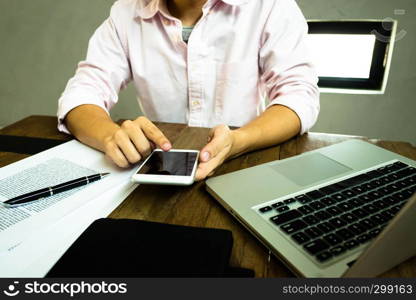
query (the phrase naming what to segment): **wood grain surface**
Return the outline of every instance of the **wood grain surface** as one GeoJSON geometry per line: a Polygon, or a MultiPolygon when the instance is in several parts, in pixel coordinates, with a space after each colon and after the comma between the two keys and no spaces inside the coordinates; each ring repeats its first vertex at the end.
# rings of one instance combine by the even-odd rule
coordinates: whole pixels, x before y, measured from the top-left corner
{"type": "MultiPolygon", "coordinates": [[[[276,258],[269,255],[268,250],[247,231],[231,216],[205,190],[204,182],[198,182],[189,187],[185,187],[141,185],[118,207],[110,214],[110,218],[124,218],[137,219],[192,226],[229,229],[233,232],[234,243],[231,261],[232,266],[254,269],[256,277],[291,277],[295,276],[276,258]]],[[[215,176],[250,167],[275,160],[287,158],[308,151],[352,139],[362,139],[412,159],[416,160],[416,148],[407,142],[393,142],[377,140],[370,140],[364,137],[318,133],[309,133],[292,139],[280,145],[249,153],[228,161],[216,170],[215,176]]],[[[70,136],[58,132],[56,128],[56,118],[48,116],[31,116],[0,130],[0,134],[21,136],[36,137],[64,140],[71,140],[70,136]]],[[[182,124],[157,123],[158,126],[173,143],[174,148],[191,149],[201,149],[206,143],[209,129],[203,128],[192,128],[182,124]]],[[[382,275],[382,277],[416,277],[416,258],[412,258],[382,275]]],[[[0,167],[4,166],[24,158],[29,155],[6,152],[0,152],[0,167]]]]}

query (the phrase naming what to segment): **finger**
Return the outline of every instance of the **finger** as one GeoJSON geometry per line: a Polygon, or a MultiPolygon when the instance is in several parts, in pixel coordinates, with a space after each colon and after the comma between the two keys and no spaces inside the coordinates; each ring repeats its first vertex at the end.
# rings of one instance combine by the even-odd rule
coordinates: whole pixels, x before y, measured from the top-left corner
{"type": "Polygon", "coordinates": [[[128,162],[133,164],[138,162],[141,158],[141,156],[133,144],[128,135],[124,130],[118,130],[114,135],[114,140],[118,147],[122,152],[126,158],[127,158],[128,162]]]}
{"type": "Polygon", "coordinates": [[[105,152],[107,157],[112,161],[118,166],[122,168],[126,168],[129,167],[129,163],[124,155],[115,143],[112,144],[107,146],[107,148],[105,152]]]}
{"type": "Polygon", "coordinates": [[[122,127],[124,131],[125,131],[135,147],[138,151],[142,158],[147,156],[151,154],[152,148],[150,142],[145,136],[139,126],[133,122],[128,120],[128,121],[123,122],[122,127]]]}
{"type": "Polygon", "coordinates": [[[215,171],[215,169],[220,165],[221,165],[225,158],[225,151],[226,153],[225,149],[224,151],[217,154],[217,155],[207,162],[205,162],[199,163],[198,168],[196,172],[195,180],[199,181],[205,178],[215,171]]]}
{"type": "Polygon", "coordinates": [[[143,132],[140,131],[139,134],[135,135],[132,139],[135,146],[139,151],[139,152],[143,158],[149,156],[152,151],[153,150],[149,141],[143,133],[143,132]]]}
{"type": "Polygon", "coordinates": [[[200,181],[206,178],[206,177],[203,170],[199,168],[196,171],[194,180],[196,181],[200,181]]]}
{"type": "Polygon", "coordinates": [[[206,162],[213,158],[225,147],[224,142],[225,133],[224,132],[221,127],[217,127],[210,131],[211,141],[201,150],[200,161],[202,162],[206,162]]]}
{"type": "Polygon", "coordinates": [[[196,172],[195,181],[200,181],[207,178],[208,177],[210,177],[214,175],[215,174],[215,170],[211,172],[208,175],[204,176],[201,171],[199,174],[198,171],[196,172]]]}
{"type": "Polygon", "coordinates": [[[140,127],[145,135],[149,140],[153,142],[164,151],[169,151],[172,147],[171,143],[170,142],[166,137],[151,121],[144,117],[139,117],[138,120],[140,127]]]}

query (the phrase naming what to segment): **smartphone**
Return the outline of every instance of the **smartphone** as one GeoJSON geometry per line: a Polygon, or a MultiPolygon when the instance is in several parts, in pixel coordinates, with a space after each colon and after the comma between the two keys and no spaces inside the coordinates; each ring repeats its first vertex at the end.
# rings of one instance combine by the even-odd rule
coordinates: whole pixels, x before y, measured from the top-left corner
{"type": "Polygon", "coordinates": [[[166,152],[160,149],[155,149],[151,154],[140,166],[132,177],[132,181],[144,184],[182,185],[191,185],[194,181],[194,179],[198,161],[199,151],[193,150],[171,149],[170,151],[166,152]]]}

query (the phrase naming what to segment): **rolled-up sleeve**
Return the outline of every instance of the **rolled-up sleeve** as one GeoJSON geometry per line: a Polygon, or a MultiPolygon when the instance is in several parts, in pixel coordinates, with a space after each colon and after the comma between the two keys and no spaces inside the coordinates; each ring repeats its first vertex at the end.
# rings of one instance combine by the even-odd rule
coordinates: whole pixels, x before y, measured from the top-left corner
{"type": "Polygon", "coordinates": [[[306,42],[308,29],[306,21],[302,13],[294,0],[283,0],[276,1],[266,23],[263,34],[259,56],[262,79],[267,94],[268,102],[268,107],[278,104],[286,106],[295,112],[298,116],[301,122],[301,134],[305,133],[315,124],[320,110],[319,97],[319,92],[317,84],[318,78],[309,57],[306,42]]]}
{"type": "Polygon", "coordinates": [[[89,42],[86,60],[79,63],[74,77],[70,79],[58,103],[58,130],[69,133],[63,121],[68,112],[78,106],[85,104],[91,104],[99,106],[107,112],[117,103],[119,90],[124,88],[131,79],[131,70],[126,50],[123,46],[122,42],[118,33],[117,27],[113,19],[113,15],[116,14],[117,2],[112,8],[110,16],[94,33],[89,42]]]}

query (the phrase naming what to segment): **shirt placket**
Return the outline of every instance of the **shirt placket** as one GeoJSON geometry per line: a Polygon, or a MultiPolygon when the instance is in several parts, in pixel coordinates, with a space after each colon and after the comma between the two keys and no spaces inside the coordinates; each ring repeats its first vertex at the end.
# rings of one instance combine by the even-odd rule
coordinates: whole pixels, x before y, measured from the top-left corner
{"type": "Polygon", "coordinates": [[[203,126],[202,122],[203,118],[202,113],[203,98],[203,62],[201,58],[198,54],[198,48],[196,45],[194,46],[188,44],[187,69],[188,78],[189,118],[188,124],[191,126],[203,126]]]}
{"type": "Polygon", "coordinates": [[[207,48],[203,39],[202,39],[200,27],[203,22],[206,22],[206,15],[209,14],[210,7],[214,1],[210,1],[203,7],[203,14],[201,18],[196,24],[188,41],[187,48],[187,63],[188,85],[189,117],[188,126],[206,126],[203,121],[204,119],[203,113],[204,113],[205,98],[204,89],[204,80],[205,60],[208,54],[207,48]]]}
{"type": "Polygon", "coordinates": [[[205,16],[209,13],[209,8],[214,1],[210,1],[203,7],[203,14],[201,18],[194,27],[187,44],[183,42],[180,21],[166,14],[162,13],[164,20],[163,22],[172,41],[178,51],[182,50],[186,52],[187,68],[188,94],[188,102],[189,114],[188,125],[200,127],[204,125],[203,119],[204,93],[204,59],[207,55],[207,50],[198,29],[200,23],[204,21],[205,16]],[[170,26],[173,22],[176,26],[170,26]]]}

